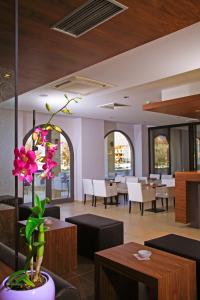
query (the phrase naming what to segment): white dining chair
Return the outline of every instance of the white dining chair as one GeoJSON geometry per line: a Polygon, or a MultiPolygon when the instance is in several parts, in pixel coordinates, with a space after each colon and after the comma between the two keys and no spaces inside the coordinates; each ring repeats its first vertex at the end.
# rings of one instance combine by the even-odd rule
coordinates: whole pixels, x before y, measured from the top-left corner
{"type": "Polygon", "coordinates": [[[172,179],[168,178],[170,179],[163,179],[161,180],[161,184],[166,185],[168,187],[175,187],[175,178],[170,178],[172,179]]]}
{"type": "Polygon", "coordinates": [[[94,205],[96,208],[96,199],[97,197],[101,197],[104,198],[104,204],[106,209],[107,207],[107,199],[110,198],[115,197],[116,203],[117,206],[118,204],[118,198],[117,187],[116,183],[112,183],[112,185],[108,185],[105,180],[93,180],[94,194],[94,205]]]}
{"type": "Polygon", "coordinates": [[[151,173],[149,177],[151,179],[160,180],[160,174],[153,174],[151,173]]]}
{"type": "Polygon", "coordinates": [[[170,174],[162,174],[161,176],[161,180],[166,179],[172,179],[173,177],[173,175],[172,174],[168,175],[170,174]]]}
{"type": "Polygon", "coordinates": [[[162,204],[163,204],[163,200],[166,200],[166,208],[168,212],[168,201],[169,199],[173,199],[174,201],[174,207],[175,205],[175,188],[172,186],[163,186],[159,187],[160,186],[156,187],[156,199],[160,199],[162,200],[162,204]]]}
{"type": "Polygon", "coordinates": [[[148,182],[148,178],[143,176],[141,177],[138,178],[138,179],[140,183],[142,183],[147,184],[148,182]]]}
{"type": "Polygon", "coordinates": [[[140,204],[141,215],[143,216],[144,210],[144,204],[145,202],[149,202],[156,201],[155,189],[150,187],[146,188],[143,188],[141,183],[129,183],[128,181],[127,185],[128,189],[129,205],[129,213],[131,213],[131,203],[134,202],[139,202],[140,204]]]}
{"type": "Polygon", "coordinates": [[[138,183],[139,180],[138,177],[132,176],[126,176],[126,183],[130,182],[131,183],[138,183]]]}
{"type": "Polygon", "coordinates": [[[84,201],[84,206],[86,203],[87,195],[92,196],[92,207],[94,203],[94,194],[93,183],[92,179],[83,179],[82,182],[83,180],[83,185],[84,201]]]}
{"type": "Polygon", "coordinates": [[[126,183],[126,177],[124,176],[117,175],[115,178],[115,182],[124,183],[126,183]]]}

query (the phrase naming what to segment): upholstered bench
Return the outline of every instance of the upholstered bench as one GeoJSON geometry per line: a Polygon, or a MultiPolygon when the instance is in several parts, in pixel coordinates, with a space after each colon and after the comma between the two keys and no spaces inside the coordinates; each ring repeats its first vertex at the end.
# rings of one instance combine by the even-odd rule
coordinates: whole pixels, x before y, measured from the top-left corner
{"type": "MultiPolygon", "coordinates": [[[[27,203],[19,205],[19,220],[24,220],[28,219],[29,216],[31,212],[30,208],[32,207],[32,203],[27,203]]],[[[60,208],[59,206],[55,206],[47,203],[46,208],[44,215],[45,217],[49,216],[55,218],[60,219],[60,208]]]]}
{"type": "Polygon", "coordinates": [[[146,241],[145,240],[145,245],[161,250],[190,259],[196,261],[196,268],[197,290],[197,299],[200,300],[200,241],[188,238],[173,234],[170,234],[165,236],[158,238],[146,241]]]}
{"type": "Polygon", "coordinates": [[[77,244],[78,254],[92,259],[94,258],[94,252],[116,246],[117,245],[123,244],[123,222],[103,217],[91,214],[83,214],[85,215],[80,215],[72,217],[69,217],[64,220],[67,222],[72,223],[77,225],[77,244]]]}

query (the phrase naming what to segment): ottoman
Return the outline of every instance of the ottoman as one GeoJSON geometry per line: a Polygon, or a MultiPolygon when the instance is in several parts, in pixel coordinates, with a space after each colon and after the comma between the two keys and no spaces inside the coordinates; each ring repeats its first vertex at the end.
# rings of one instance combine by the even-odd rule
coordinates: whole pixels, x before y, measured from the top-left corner
{"type": "Polygon", "coordinates": [[[171,234],[158,238],[146,241],[143,243],[147,246],[161,250],[190,259],[196,261],[196,269],[197,291],[197,299],[200,300],[200,241],[188,238],[173,234],[171,234]]]}
{"type": "MultiPolygon", "coordinates": [[[[30,208],[32,207],[32,203],[27,203],[19,205],[19,220],[27,220],[30,215],[31,211],[30,208]]],[[[59,206],[55,206],[47,203],[46,208],[44,215],[45,217],[49,216],[55,218],[60,219],[60,208],[59,206]]]]}
{"type": "Polygon", "coordinates": [[[118,245],[123,244],[124,239],[123,236],[123,222],[103,217],[91,214],[85,214],[66,218],[65,221],[73,224],[77,225],[77,244],[78,254],[86,257],[92,259],[94,258],[94,253],[97,251],[109,248],[118,245]]]}

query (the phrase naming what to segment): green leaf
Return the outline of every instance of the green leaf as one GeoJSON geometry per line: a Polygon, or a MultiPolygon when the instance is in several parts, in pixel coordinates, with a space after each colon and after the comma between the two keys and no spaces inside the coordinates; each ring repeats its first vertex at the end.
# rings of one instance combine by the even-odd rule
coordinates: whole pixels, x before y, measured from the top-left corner
{"type": "Polygon", "coordinates": [[[41,202],[40,197],[36,194],[34,198],[34,204],[35,208],[36,206],[41,207],[41,202]]]}
{"type": "MultiPolygon", "coordinates": [[[[43,207],[36,206],[32,208],[31,207],[32,214],[35,216],[42,217],[43,212],[42,208],[43,207]]],[[[41,204],[39,205],[41,206],[41,204]]]]}
{"type": "Polygon", "coordinates": [[[25,273],[25,270],[23,269],[21,270],[17,270],[19,271],[14,272],[9,276],[8,283],[9,283],[18,276],[25,273]]]}
{"type": "Polygon", "coordinates": [[[65,108],[61,111],[65,114],[70,114],[71,112],[69,109],[65,108]]]}
{"type": "Polygon", "coordinates": [[[25,233],[26,238],[28,243],[31,244],[32,240],[32,235],[33,233],[40,224],[44,223],[44,218],[37,218],[29,217],[26,224],[25,233]]]}
{"type": "Polygon", "coordinates": [[[62,130],[59,126],[53,125],[52,125],[55,130],[60,133],[62,132],[62,130]]]}
{"type": "Polygon", "coordinates": [[[33,245],[35,247],[39,247],[44,245],[45,243],[45,241],[42,241],[38,242],[34,242],[33,245]]]}
{"type": "Polygon", "coordinates": [[[46,102],[45,106],[48,112],[49,111],[50,113],[51,109],[51,106],[47,103],[46,102]]]}

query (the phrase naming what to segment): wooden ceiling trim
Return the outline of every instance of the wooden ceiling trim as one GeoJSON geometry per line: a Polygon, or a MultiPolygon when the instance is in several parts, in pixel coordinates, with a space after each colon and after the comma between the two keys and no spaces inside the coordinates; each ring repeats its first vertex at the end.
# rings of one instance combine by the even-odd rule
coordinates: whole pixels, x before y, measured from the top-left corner
{"type": "Polygon", "coordinates": [[[143,110],[146,111],[161,113],[171,115],[173,115],[185,117],[197,119],[200,119],[200,94],[195,94],[197,95],[192,95],[184,97],[168,100],[155,102],[143,105],[143,110]]]}

